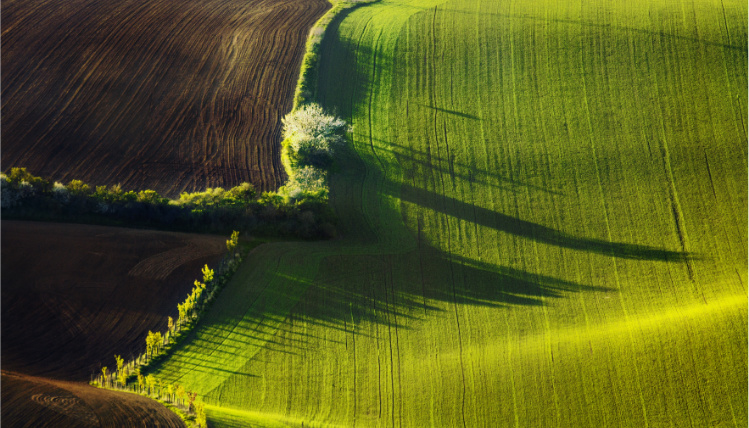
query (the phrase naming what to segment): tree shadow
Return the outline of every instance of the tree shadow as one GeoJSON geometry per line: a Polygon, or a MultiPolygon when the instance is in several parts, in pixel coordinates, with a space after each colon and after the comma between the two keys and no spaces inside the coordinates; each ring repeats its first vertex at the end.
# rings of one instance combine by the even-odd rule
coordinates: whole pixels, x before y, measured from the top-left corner
{"type": "MultiPolygon", "coordinates": [[[[619,31],[623,31],[641,34],[651,37],[658,37],[664,39],[679,40],[726,49],[740,51],[746,54],[746,46],[739,46],[707,40],[695,37],[674,34],[663,31],[650,30],[621,25],[615,25],[590,21],[570,19],[542,17],[526,14],[499,13],[491,12],[485,10],[477,11],[471,11],[463,9],[458,9],[438,8],[439,11],[475,16],[489,16],[497,18],[501,18],[518,20],[537,21],[545,24],[556,23],[574,25],[583,27],[602,28],[619,31]]],[[[437,8],[429,8],[410,5],[409,8],[420,9],[425,12],[429,10],[437,10],[437,8]]]]}
{"type": "Polygon", "coordinates": [[[427,190],[404,184],[401,188],[401,192],[397,195],[401,200],[413,203],[424,207],[465,221],[474,223],[514,235],[530,239],[536,242],[620,258],[640,260],[660,260],[668,262],[681,262],[696,258],[693,254],[686,252],[674,251],[651,246],[610,241],[592,238],[578,237],[553,228],[514,217],[427,190]]]}
{"type": "Polygon", "coordinates": [[[555,195],[564,196],[563,192],[511,178],[497,172],[479,169],[472,165],[456,161],[455,156],[449,153],[445,159],[438,154],[421,151],[391,142],[385,148],[379,147],[377,149],[393,153],[406,174],[407,179],[415,177],[420,170],[427,170],[441,174],[449,174],[453,180],[457,178],[463,179],[472,184],[486,185],[510,191],[523,188],[555,195]],[[447,163],[447,167],[442,165],[447,163]]]}
{"type": "Polygon", "coordinates": [[[417,249],[403,254],[339,255],[327,257],[323,262],[317,280],[305,294],[305,298],[293,310],[290,318],[332,327],[348,333],[363,334],[356,326],[365,323],[383,324],[409,330],[411,322],[422,320],[453,305],[479,306],[493,308],[508,308],[514,306],[540,306],[548,304],[555,299],[565,298],[579,292],[611,292],[609,288],[582,284],[533,272],[495,265],[445,253],[433,247],[421,245],[417,249]]]}
{"type": "MultiPolygon", "coordinates": [[[[273,286],[263,287],[249,309],[241,316],[212,311],[170,353],[179,352],[183,356],[176,362],[182,372],[189,371],[199,376],[208,376],[218,385],[229,379],[238,382],[255,375],[252,366],[263,358],[259,351],[297,355],[308,354],[310,346],[347,346],[352,335],[378,340],[384,330],[371,327],[378,325],[409,330],[420,322],[458,306],[469,306],[502,309],[520,306],[544,306],[582,292],[607,293],[612,289],[576,283],[571,281],[509,267],[495,265],[449,254],[421,242],[416,249],[400,254],[350,254],[345,247],[339,247],[337,253],[321,259],[319,268],[312,281],[294,276],[282,264],[269,279],[273,286]],[[333,332],[322,337],[306,333],[312,325],[333,332]]],[[[178,381],[159,372],[165,359],[157,362],[143,374],[153,372],[169,381],[178,381]]],[[[221,299],[236,299],[233,294],[240,285],[236,284],[222,295],[221,299]]]]}
{"type": "Polygon", "coordinates": [[[476,116],[454,110],[451,110],[430,105],[420,104],[417,103],[417,105],[431,109],[438,112],[444,113],[462,118],[477,121],[481,121],[482,119],[476,116]]]}

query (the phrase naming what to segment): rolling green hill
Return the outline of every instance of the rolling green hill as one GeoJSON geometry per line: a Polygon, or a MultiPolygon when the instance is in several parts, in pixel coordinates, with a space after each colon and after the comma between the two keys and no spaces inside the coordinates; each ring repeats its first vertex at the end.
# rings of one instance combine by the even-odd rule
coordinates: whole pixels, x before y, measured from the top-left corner
{"type": "Polygon", "coordinates": [[[452,1],[383,1],[346,12],[332,23],[322,47],[317,99],[353,124],[352,147],[340,155],[339,172],[332,177],[332,202],[341,220],[342,238],[333,242],[268,244],[257,248],[225,290],[192,339],[159,368],[156,375],[198,391],[209,404],[209,418],[217,426],[549,426],[632,427],[745,426],[747,422],[747,33],[747,5],[740,1],[589,2],[456,0],[452,1]]]}

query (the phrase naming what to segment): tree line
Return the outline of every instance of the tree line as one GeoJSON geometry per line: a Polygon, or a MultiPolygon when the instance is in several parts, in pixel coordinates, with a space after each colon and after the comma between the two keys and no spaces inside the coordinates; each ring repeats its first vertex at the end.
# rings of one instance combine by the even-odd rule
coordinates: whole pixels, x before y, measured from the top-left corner
{"type": "Polygon", "coordinates": [[[327,202],[327,193],[315,192],[296,193],[292,196],[275,192],[263,192],[259,194],[250,183],[244,183],[227,190],[220,187],[209,188],[202,192],[185,192],[177,199],[166,198],[151,190],[125,190],[120,185],[106,186],[92,186],[79,180],[72,180],[66,184],[51,181],[31,174],[25,168],[13,167],[0,175],[0,203],[3,215],[7,218],[54,220],[125,226],[141,226],[167,230],[227,233],[232,230],[239,230],[261,236],[296,237],[306,239],[324,239],[334,237],[336,219],[327,202]]]}
{"type": "Polygon", "coordinates": [[[288,176],[287,182],[276,192],[259,192],[249,183],[243,183],[228,190],[220,187],[209,188],[201,192],[183,192],[177,200],[164,197],[153,190],[124,190],[121,185],[95,186],[74,179],[66,184],[35,176],[22,167],[14,167],[0,174],[0,207],[5,218],[56,220],[115,225],[143,226],[171,230],[223,233],[237,229],[257,235],[322,239],[335,237],[336,218],[328,203],[328,175],[335,162],[335,150],[343,144],[349,128],[345,121],[327,113],[317,103],[307,103],[296,108],[283,118],[282,161],[288,176]]]}
{"type": "Polygon", "coordinates": [[[240,231],[233,231],[226,243],[228,253],[219,264],[218,273],[206,265],[201,269],[202,279],[194,281],[194,286],[183,302],[178,304],[178,316],[176,320],[172,316],[167,317],[167,329],[164,333],[148,331],[145,341],[145,352],[126,362],[121,355],[114,355],[116,371],[110,371],[107,366],[103,366],[94,383],[105,388],[125,390],[142,394],[167,402],[186,412],[189,418],[194,418],[199,427],[206,427],[206,418],[204,404],[197,399],[197,393],[185,390],[181,385],[165,382],[151,374],[144,374],[157,359],[166,355],[197,323],[202,315],[237,269],[243,258],[239,246],[240,231]]]}

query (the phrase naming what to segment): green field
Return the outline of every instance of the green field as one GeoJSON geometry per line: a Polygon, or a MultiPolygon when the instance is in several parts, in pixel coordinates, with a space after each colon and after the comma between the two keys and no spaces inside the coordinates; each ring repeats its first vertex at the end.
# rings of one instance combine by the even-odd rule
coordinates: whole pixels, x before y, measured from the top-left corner
{"type": "Polygon", "coordinates": [[[747,4],[743,1],[477,1],[384,0],[345,12],[331,24],[322,47],[317,100],[353,124],[352,147],[341,154],[331,185],[332,203],[341,219],[342,238],[329,242],[266,244],[254,250],[191,339],[156,374],[204,395],[213,426],[329,426],[668,427],[747,426],[747,4]]]}

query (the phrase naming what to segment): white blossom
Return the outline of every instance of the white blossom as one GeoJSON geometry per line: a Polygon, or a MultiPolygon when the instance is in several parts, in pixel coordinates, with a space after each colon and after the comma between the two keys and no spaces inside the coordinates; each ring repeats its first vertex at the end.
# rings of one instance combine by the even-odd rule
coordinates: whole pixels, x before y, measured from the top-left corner
{"type": "Polygon", "coordinates": [[[329,143],[338,143],[343,141],[342,134],[347,131],[347,126],[345,121],[334,116],[326,114],[320,105],[313,103],[304,106],[288,114],[282,120],[284,127],[284,138],[307,138],[315,141],[328,140],[329,143]]]}

